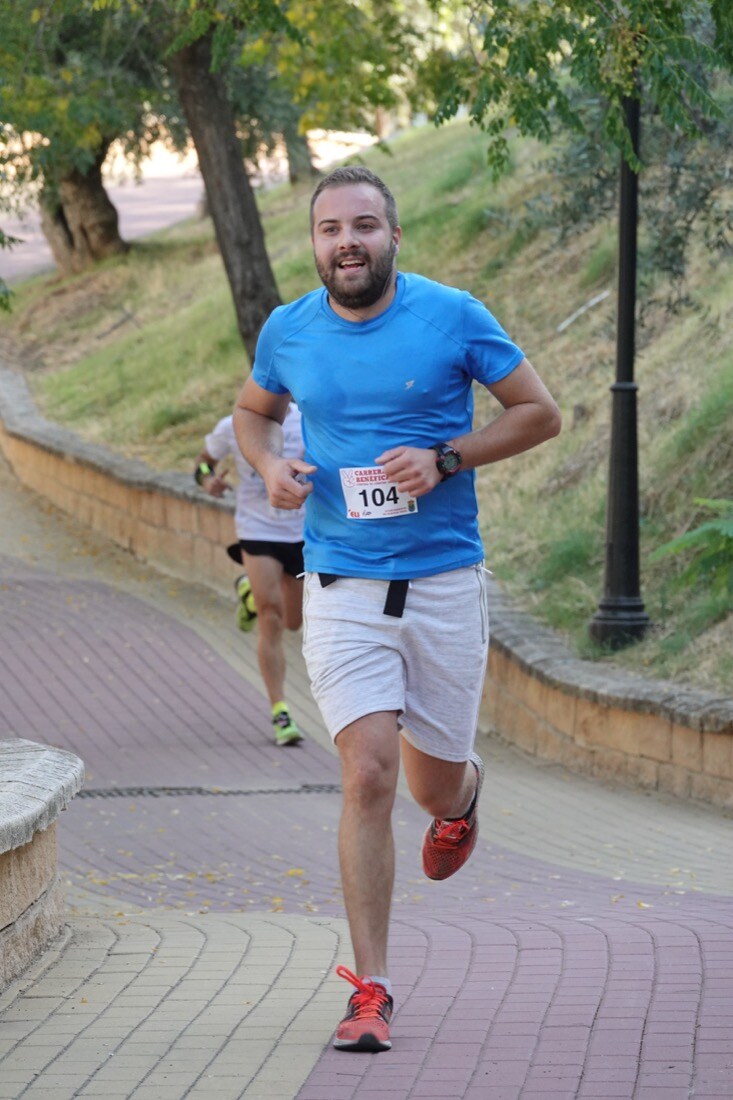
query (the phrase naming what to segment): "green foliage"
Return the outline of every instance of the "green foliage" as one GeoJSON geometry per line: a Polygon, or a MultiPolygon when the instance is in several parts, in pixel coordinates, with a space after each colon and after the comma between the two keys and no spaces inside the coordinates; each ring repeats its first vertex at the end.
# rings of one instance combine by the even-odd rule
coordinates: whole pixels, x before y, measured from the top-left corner
{"type": "Polygon", "coordinates": [[[375,107],[394,107],[417,36],[400,0],[253,0],[59,0],[42,8],[35,0],[0,0],[0,7],[9,9],[0,40],[0,113],[0,163],[16,195],[33,200],[33,184],[52,189],[74,169],[83,172],[101,162],[112,140],[121,141],[125,155],[138,167],[156,139],[184,147],[188,137],[167,70],[171,56],[205,36],[211,39],[212,68],[224,74],[247,159],[254,163],[263,152],[271,151],[282,135],[315,126],[337,129],[374,128],[375,107]]]}
{"type": "Polygon", "coordinates": [[[715,46],[725,59],[728,65],[733,65],[733,7],[728,0],[711,0],[711,10],[716,27],[715,46]]]}
{"type": "Polygon", "coordinates": [[[512,125],[522,133],[547,142],[559,128],[582,131],[582,119],[571,95],[574,86],[604,103],[603,136],[637,168],[622,108],[626,97],[638,97],[641,86],[651,108],[668,130],[699,134],[705,119],[720,117],[721,112],[699,72],[712,72],[724,65],[733,67],[730,49],[721,51],[719,43],[729,29],[730,17],[723,12],[724,2],[710,6],[702,0],[630,0],[622,5],[578,0],[550,3],[545,0],[495,0],[490,4],[467,5],[453,0],[430,0],[432,9],[443,18],[449,15],[462,20],[462,43],[451,51],[441,41],[426,57],[418,77],[433,118],[438,124],[453,116],[465,105],[472,120],[488,134],[488,159],[496,174],[504,169],[508,156],[506,133],[512,125]],[[689,32],[688,20],[711,10],[717,40],[711,44],[689,32]]]}
{"type": "MultiPolygon", "coordinates": [[[[275,0],[195,0],[155,0],[147,5],[149,22],[154,26],[167,55],[178,52],[201,38],[211,34],[214,71],[218,70],[228,62],[239,33],[245,30],[250,33],[274,32],[298,40],[299,33],[286,14],[286,5],[275,0]]],[[[136,0],[127,0],[131,7],[138,7],[136,0]]],[[[114,4],[116,0],[107,0],[107,4],[114,4]]]]}
{"type": "Polygon", "coordinates": [[[251,37],[242,53],[241,62],[246,68],[253,64],[269,66],[301,114],[301,129],[320,128],[347,130],[362,129],[374,132],[375,108],[394,108],[400,99],[399,85],[405,80],[418,40],[417,33],[401,3],[390,0],[292,0],[287,6],[288,23],[294,33],[284,34],[282,30],[251,37]]]}
{"type": "Polygon", "coordinates": [[[3,34],[0,45],[0,170],[5,184],[0,203],[5,208],[33,197],[41,186],[49,196],[74,172],[86,173],[96,164],[101,164],[112,141],[117,139],[130,160],[137,165],[148,153],[153,142],[161,139],[181,147],[185,142],[185,131],[153,44],[145,34],[144,13],[126,5],[96,11],[85,0],[59,0],[40,9],[33,0],[14,0],[3,14],[3,34]]]}
{"type": "MultiPolygon", "coordinates": [[[[646,313],[662,280],[661,298],[672,311],[690,302],[687,277],[692,239],[700,239],[715,260],[729,253],[733,245],[733,204],[731,200],[733,84],[724,74],[716,77],[694,66],[691,73],[699,84],[708,88],[720,108],[718,116],[706,119],[699,133],[692,135],[680,128],[668,129],[658,111],[650,107],[645,87],[641,87],[642,108],[641,143],[640,207],[644,229],[639,244],[640,296],[646,313]]],[[[552,227],[561,243],[615,212],[618,188],[618,155],[602,138],[607,105],[605,101],[576,89],[570,93],[570,100],[582,123],[582,133],[565,135],[547,162],[554,178],[554,187],[545,189],[527,204],[528,217],[542,226],[552,227]]],[[[714,32],[710,19],[699,18],[689,29],[701,40],[712,44],[714,32]]]]}
{"type": "Polygon", "coordinates": [[[302,111],[293,103],[293,98],[284,86],[273,66],[265,63],[242,65],[233,54],[224,68],[226,82],[236,117],[238,133],[245,159],[254,166],[265,156],[274,152],[288,128],[298,128],[302,111]]]}
{"type": "Polygon", "coordinates": [[[0,43],[0,167],[5,183],[0,206],[34,198],[40,185],[50,193],[73,171],[84,173],[103,160],[111,141],[117,141],[124,155],[137,168],[157,140],[180,150],[188,143],[188,134],[165,65],[167,55],[212,31],[212,48],[215,68],[229,63],[242,30],[278,30],[296,37],[276,0],[200,0],[195,5],[183,0],[152,0],[144,5],[134,0],[60,0],[41,8],[35,0],[1,0],[3,32],[0,43]]]}
{"type": "Polygon", "coordinates": [[[712,500],[697,498],[694,503],[699,507],[715,513],[713,518],[660,546],[651,556],[652,562],[673,554],[692,554],[691,559],[677,579],[677,583],[685,587],[693,587],[703,582],[714,594],[726,593],[733,597],[733,499],[712,500]]]}

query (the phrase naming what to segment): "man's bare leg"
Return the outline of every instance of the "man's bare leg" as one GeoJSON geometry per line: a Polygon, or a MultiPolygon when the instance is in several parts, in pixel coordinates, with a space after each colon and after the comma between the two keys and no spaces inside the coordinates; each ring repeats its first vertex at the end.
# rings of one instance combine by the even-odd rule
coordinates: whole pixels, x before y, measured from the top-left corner
{"type": "Polygon", "coordinates": [[[396,712],[378,712],[366,716],[349,725],[338,734],[335,742],[341,759],[343,792],[343,805],[339,833],[339,852],[342,882],[357,975],[386,976],[388,931],[394,880],[394,844],[391,819],[399,768],[399,740],[396,712]]]}
{"type": "Polygon", "coordinates": [[[405,776],[412,795],[418,805],[434,818],[443,819],[460,817],[468,808],[476,790],[476,770],[470,762],[449,762],[431,756],[419,750],[401,737],[401,750],[405,776]]]}
{"type": "Polygon", "coordinates": [[[282,638],[284,627],[284,604],[281,586],[283,567],[276,559],[263,555],[244,554],[245,567],[251,584],[257,610],[257,654],[260,671],[271,705],[284,699],[286,666],[282,638]]]}
{"type": "Polygon", "coordinates": [[[284,622],[287,629],[291,631],[298,631],[302,624],[303,579],[294,577],[283,570],[281,582],[281,589],[283,598],[284,614],[284,622]]]}
{"type": "Polygon", "coordinates": [[[479,756],[472,751],[468,761],[455,763],[438,760],[418,750],[402,737],[403,761],[410,788],[416,800],[433,818],[423,838],[422,851],[422,865],[424,874],[431,880],[445,880],[462,868],[474,850],[478,839],[479,825],[476,807],[484,775],[484,765],[479,756]]]}

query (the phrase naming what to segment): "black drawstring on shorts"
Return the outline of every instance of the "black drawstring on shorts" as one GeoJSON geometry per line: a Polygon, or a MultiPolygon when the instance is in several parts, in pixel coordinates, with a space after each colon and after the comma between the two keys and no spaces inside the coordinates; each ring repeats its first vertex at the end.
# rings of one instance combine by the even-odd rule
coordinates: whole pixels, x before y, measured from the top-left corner
{"type": "MultiPolygon", "coordinates": [[[[403,614],[410,580],[393,580],[389,582],[383,611],[384,615],[401,618],[403,614]]],[[[338,575],[326,573],[318,573],[319,579],[322,587],[326,587],[338,580],[338,575]]]]}

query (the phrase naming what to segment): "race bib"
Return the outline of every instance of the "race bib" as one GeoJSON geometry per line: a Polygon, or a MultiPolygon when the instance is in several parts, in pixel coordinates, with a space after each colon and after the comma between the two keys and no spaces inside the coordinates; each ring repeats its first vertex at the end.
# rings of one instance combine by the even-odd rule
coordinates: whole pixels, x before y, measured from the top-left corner
{"type": "Polygon", "coordinates": [[[389,482],[381,466],[366,468],[341,468],[339,472],[346,505],[346,516],[351,519],[381,519],[417,513],[417,501],[407,492],[398,490],[397,486],[389,482]]]}

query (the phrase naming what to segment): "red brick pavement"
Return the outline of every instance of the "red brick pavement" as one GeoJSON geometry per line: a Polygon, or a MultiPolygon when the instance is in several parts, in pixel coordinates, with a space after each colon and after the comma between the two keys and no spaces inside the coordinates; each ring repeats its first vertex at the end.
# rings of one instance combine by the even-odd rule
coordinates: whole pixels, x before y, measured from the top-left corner
{"type": "MultiPolygon", "coordinates": [[[[484,835],[467,870],[447,883],[430,883],[420,875],[418,850],[425,816],[401,798],[395,812],[398,861],[390,965],[397,998],[392,1051],[378,1056],[341,1054],[327,1047],[297,1100],[513,1100],[517,1098],[615,1097],[647,1100],[733,1096],[733,911],[727,898],[623,882],[555,866],[499,847],[484,835]]],[[[96,581],[70,581],[0,558],[0,734],[50,742],[77,752],[88,764],[87,792],[72,804],[60,829],[62,866],[72,882],[85,888],[89,906],[111,895],[130,906],[206,911],[247,910],[342,915],[336,860],[338,770],[335,756],[311,739],[292,751],[272,746],[265,700],[189,628],[150,605],[96,581]]]]}

